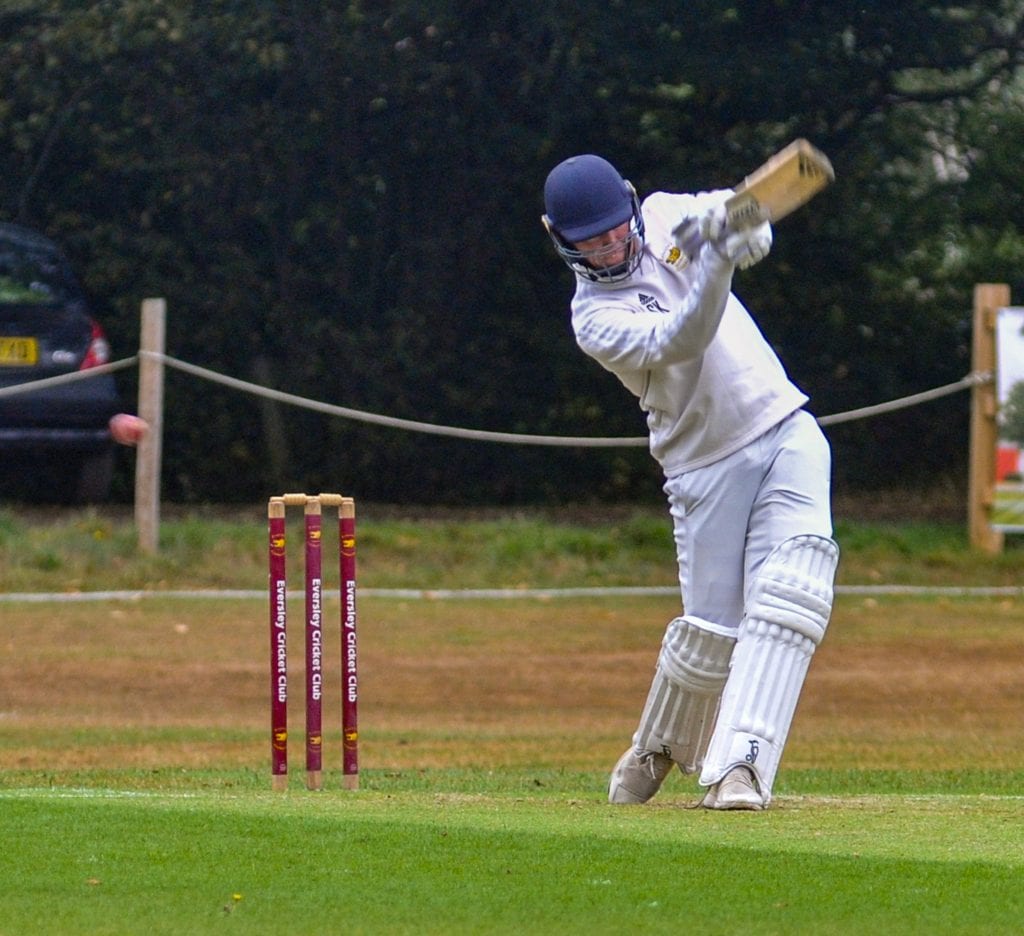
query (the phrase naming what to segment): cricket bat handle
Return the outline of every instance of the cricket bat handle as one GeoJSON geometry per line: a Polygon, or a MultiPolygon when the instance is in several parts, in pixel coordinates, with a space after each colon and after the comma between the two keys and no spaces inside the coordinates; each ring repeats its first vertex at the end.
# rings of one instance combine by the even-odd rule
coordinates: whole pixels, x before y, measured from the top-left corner
{"type": "MultiPolygon", "coordinates": [[[[698,219],[688,217],[673,232],[676,244],[691,263],[697,256],[705,241],[700,232],[698,219]]],[[[728,221],[717,239],[717,243],[721,243],[734,231],[750,227],[761,221],[750,221],[736,225],[728,221]]]]}
{"type": "MultiPolygon", "coordinates": [[[[735,214],[729,211],[729,205],[736,199],[735,195],[726,204],[726,221],[714,243],[723,244],[728,237],[736,232],[756,226],[769,219],[768,213],[759,211],[746,211],[740,214],[735,214]]],[[[677,245],[690,262],[696,258],[705,241],[700,232],[700,221],[695,218],[687,218],[674,230],[673,234],[677,245]]]]}

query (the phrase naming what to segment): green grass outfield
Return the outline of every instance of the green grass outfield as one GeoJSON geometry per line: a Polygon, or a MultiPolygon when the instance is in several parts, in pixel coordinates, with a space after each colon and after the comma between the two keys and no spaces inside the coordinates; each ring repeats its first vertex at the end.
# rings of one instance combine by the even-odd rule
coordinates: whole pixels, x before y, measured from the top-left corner
{"type": "Polygon", "coordinates": [[[1024,776],[957,776],[955,792],[940,792],[950,779],[900,776],[900,794],[862,792],[879,780],[855,775],[791,776],[774,809],[762,814],[715,814],[674,805],[613,808],[603,802],[604,775],[466,772],[402,778],[368,775],[368,791],[276,794],[255,787],[252,774],[198,776],[193,790],[178,777],[106,777],[109,787],[15,786],[0,790],[0,829],[7,844],[0,865],[6,888],[1,928],[4,933],[661,933],[1018,933],[1024,916],[1024,851],[1020,833],[1024,799],[1004,787],[1019,788],[1024,776]]]}
{"type": "MultiPolygon", "coordinates": [[[[340,790],[337,724],[324,735],[325,790],[314,794],[302,789],[301,744],[293,743],[291,789],[269,791],[266,601],[162,597],[82,602],[0,601],[0,878],[4,883],[1,936],[45,934],[656,934],[1010,934],[1024,930],[1024,601],[1018,545],[993,558],[969,552],[958,526],[843,524],[841,583],[1003,587],[1001,595],[842,594],[808,679],[769,811],[719,814],[695,809],[696,783],[674,773],[654,802],[635,808],[606,804],[607,773],[635,725],[665,622],[679,610],[674,597],[420,601],[373,597],[360,601],[362,777],[359,791],[340,790]]],[[[436,523],[371,517],[361,533],[360,582],[367,587],[459,588],[672,583],[675,572],[665,520],[638,516],[595,526],[521,518],[436,523]]],[[[147,591],[265,588],[265,529],[258,511],[243,521],[191,517],[166,523],[159,557],[138,557],[128,523],[99,513],[44,515],[0,511],[0,593],[143,589],[147,591]]],[[[291,713],[295,743],[303,733],[301,703],[291,713]]],[[[326,701],[325,724],[336,721],[335,700],[326,701]]],[[[333,668],[339,648],[334,634],[326,654],[333,668]]],[[[293,702],[301,702],[301,671],[294,676],[293,702]]]]}

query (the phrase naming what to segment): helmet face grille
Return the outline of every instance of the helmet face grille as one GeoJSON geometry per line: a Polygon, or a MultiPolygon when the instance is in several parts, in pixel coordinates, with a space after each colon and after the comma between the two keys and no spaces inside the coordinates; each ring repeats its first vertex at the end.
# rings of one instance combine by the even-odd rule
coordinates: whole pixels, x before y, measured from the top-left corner
{"type": "Polygon", "coordinates": [[[593,282],[610,284],[620,282],[629,278],[639,265],[642,258],[643,242],[643,226],[642,222],[632,224],[628,232],[623,238],[595,249],[581,251],[554,238],[556,250],[573,272],[593,282]]]}

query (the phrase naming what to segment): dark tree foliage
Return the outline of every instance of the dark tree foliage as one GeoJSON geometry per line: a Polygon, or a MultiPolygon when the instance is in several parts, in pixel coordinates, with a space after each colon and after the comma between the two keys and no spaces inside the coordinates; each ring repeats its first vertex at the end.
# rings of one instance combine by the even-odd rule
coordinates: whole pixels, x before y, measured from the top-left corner
{"type": "MultiPolygon", "coordinates": [[[[974,281],[1019,281],[1024,246],[1017,148],[1021,127],[1021,1],[886,4],[797,0],[669,5],[579,2],[327,4],[300,0],[34,0],[0,15],[0,217],[36,226],[63,241],[85,278],[121,357],[137,346],[139,302],[148,295],[168,298],[168,353],[230,374],[335,404],[426,422],[505,431],[563,435],[639,436],[644,430],[640,411],[615,380],[577,352],[568,326],[571,277],[552,253],[539,223],[542,184],[551,165],[574,152],[597,151],[615,161],[642,191],[730,186],[794,136],[807,136],[833,158],[838,182],[810,206],[779,225],[771,259],[737,278],[737,288],[822,416],[956,381],[969,370],[969,307],[974,281]]],[[[598,450],[524,447],[443,439],[278,407],[171,372],[168,377],[164,494],[175,500],[255,499],[282,488],[343,488],[371,500],[516,503],[657,497],[660,479],[643,449],[598,450]]],[[[867,488],[923,483],[964,472],[967,400],[964,395],[831,430],[838,483],[867,488]]]]}

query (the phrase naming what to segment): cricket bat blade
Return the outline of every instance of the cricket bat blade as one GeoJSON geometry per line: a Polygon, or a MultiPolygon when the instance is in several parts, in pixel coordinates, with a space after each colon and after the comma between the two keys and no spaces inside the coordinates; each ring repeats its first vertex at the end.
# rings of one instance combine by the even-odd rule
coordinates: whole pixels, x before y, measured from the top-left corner
{"type": "Polygon", "coordinates": [[[728,227],[737,230],[767,221],[774,223],[785,217],[807,202],[835,178],[834,170],[827,156],[804,139],[797,139],[776,154],[734,189],[735,194],[726,202],[728,227]]]}
{"type": "MultiPolygon", "coordinates": [[[[800,138],[787,145],[736,186],[733,195],[725,202],[726,218],[725,230],[721,236],[768,221],[774,224],[803,205],[835,179],[835,172],[828,157],[805,139],[800,138]]],[[[684,221],[675,231],[678,246],[689,259],[693,260],[703,243],[695,226],[684,221]]]]}

